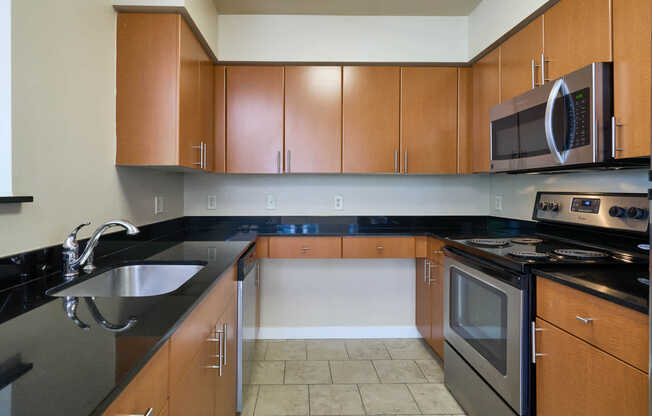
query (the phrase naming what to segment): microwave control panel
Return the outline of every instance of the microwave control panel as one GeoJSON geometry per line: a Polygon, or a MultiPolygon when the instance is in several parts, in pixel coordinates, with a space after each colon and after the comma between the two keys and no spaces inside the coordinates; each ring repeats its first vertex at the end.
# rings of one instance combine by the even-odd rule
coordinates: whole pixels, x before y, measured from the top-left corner
{"type": "Polygon", "coordinates": [[[623,194],[612,193],[594,194],[539,192],[536,198],[533,219],[541,221],[586,225],[624,231],[647,232],[649,220],[649,202],[646,194],[623,194]]]}

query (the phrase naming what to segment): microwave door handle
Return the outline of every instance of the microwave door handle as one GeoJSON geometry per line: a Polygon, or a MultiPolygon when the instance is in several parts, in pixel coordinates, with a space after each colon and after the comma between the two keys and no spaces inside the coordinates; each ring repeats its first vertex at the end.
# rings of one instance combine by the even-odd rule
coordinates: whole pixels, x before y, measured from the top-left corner
{"type": "Polygon", "coordinates": [[[547,144],[550,151],[558,160],[561,165],[565,163],[567,156],[567,151],[563,151],[563,156],[558,150],[554,136],[552,125],[554,108],[557,95],[558,95],[561,89],[564,95],[570,94],[570,93],[566,84],[562,78],[556,80],[550,92],[547,102],[545,114],[545,132],[547,144]]]}

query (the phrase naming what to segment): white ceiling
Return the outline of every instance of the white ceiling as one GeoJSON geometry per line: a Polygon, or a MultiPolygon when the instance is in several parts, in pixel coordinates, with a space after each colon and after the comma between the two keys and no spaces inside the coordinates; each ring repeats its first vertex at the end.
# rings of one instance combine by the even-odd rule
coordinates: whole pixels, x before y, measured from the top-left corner
{"type": "Polygon", "coordinates": [[[377,15],[400,16],[467,16],[482,0],[214,0],[219,14],[302,14],[325,15],[377,15]]]}

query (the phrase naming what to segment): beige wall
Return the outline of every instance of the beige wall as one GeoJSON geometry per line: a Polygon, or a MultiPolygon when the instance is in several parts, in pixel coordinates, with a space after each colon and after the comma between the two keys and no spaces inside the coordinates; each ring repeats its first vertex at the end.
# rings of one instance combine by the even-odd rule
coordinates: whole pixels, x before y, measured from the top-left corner
{"type": "MultiPolygon", "coordinates": [[[[34,204],[0,205],[0,256],[60,243],[73,226],[87,219],[95,224],[114,218],[125,218],[141,225],[183,215],[183,175],[140,169],[115,167],[115,14],[109,0],[81,0],[33,1],[13,0],[13,146],[14,194],[35,195],[34,204]],[[153,197],[157,194],[164,196],[166,213],[153,216],[153,197]]],[[[91,231],[85,231],[81,236],[87,236],[91,231]]]]}

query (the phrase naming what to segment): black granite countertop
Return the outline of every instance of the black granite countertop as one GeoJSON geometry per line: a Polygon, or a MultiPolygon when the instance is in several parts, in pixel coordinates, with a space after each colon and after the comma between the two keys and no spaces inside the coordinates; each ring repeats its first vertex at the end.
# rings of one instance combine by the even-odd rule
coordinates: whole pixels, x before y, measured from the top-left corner
{"type": "Polygon", "coordinates": [[[633,265],[624,267],[595,266],[589,267],[585,266],[567,267],[562,269],[558,267],[552,268],[534,268],[533,274],[546,278],[604,299],[646,314],[649,314],[649,273],[647,265],[633,265]]]}
{"type": "MultiPolygon", "coordinates": [[[[139,261],[204,262],[207,266],[176,291],[165,295],[143,298],[97,298],[97,306],[109,321],[120,322],[133,315],[139,319],[137,325],[124,333],[115,334],[102,329],[94,322],[84,303],[79,306],[79,317],[91,326],[91,331],[82,331],[65,316],[61,300],[46,296],[45,291],[62,283],[60,245],[0,259],[0,375],[0,415],[7,403],[11,406],[11,415],[52,415],[52,398],[57,397],[57,414],[78,415],[99,414],[118,394],[216,283],[224,272],[237,261],[257,235],[338,236],[377,235],[428,235],[441,238],[499,237],[534,233],[536,223],[480,216],[399,217],[187,217],[142,227],[139,235],[132,237],[117,233],[103,237],[96,251],[95,264],[101,268],[139,261]],[[127,354],[119,347],[134,339],[142,341],[144,346],[136,353],[132,350],[127,354]]],[[[576,276],[574,281],[557,277],[560,281],[586,291],[596,291],[583,276],[576,276]]],[[[641,310],[642,302],[628,301],[621,304],[641,310]]],[[[553,276],[552,272],[540,271],[543,276],[553,276]]],[[[621,296],[629,295],[625,288],[621,296]]]]}

